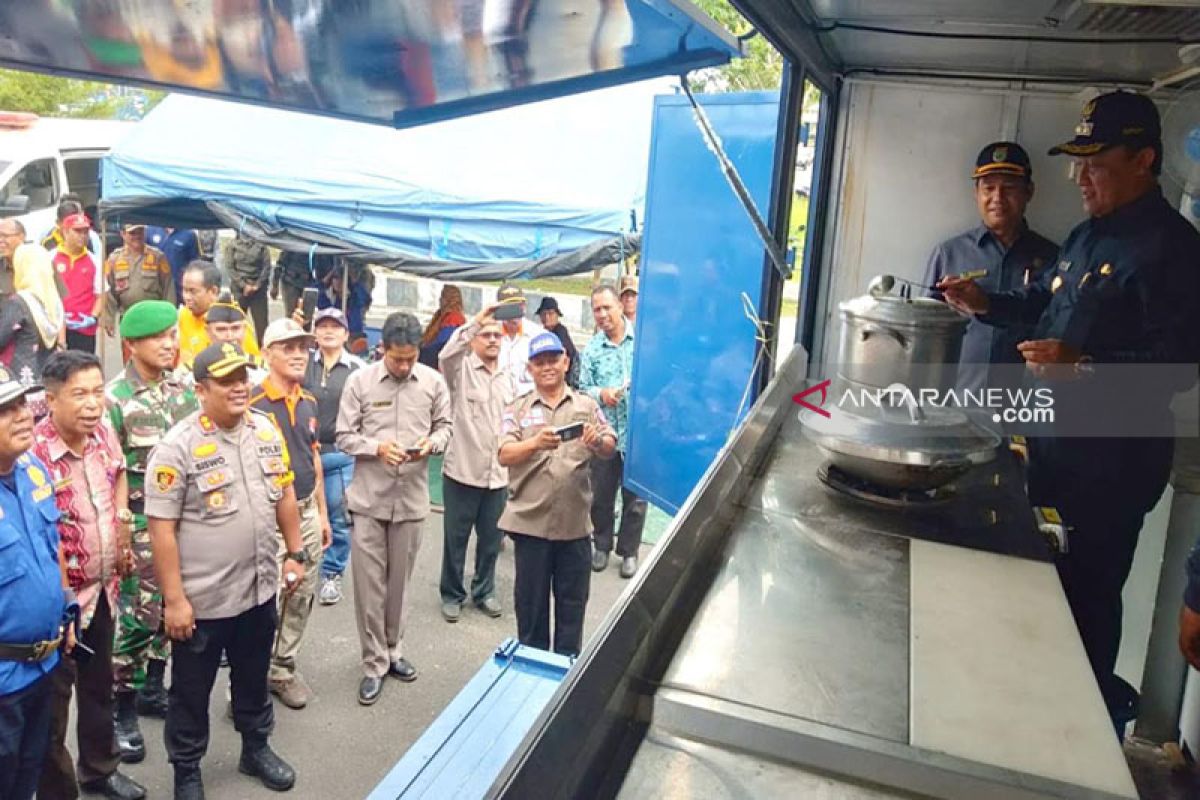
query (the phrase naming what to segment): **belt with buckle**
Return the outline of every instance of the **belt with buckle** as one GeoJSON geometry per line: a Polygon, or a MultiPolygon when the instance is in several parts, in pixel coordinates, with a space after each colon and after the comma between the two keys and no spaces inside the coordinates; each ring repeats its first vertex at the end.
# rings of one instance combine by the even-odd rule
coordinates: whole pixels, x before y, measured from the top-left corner
{"type": "Polygon", "coordinates": [[[46,640],[31,644],[6,644],[0,643],[0,661],[12,661],[30,663],[38,663],[46,660],[57,650],[63,639],[62,634],[52,640],[46,640]]]}

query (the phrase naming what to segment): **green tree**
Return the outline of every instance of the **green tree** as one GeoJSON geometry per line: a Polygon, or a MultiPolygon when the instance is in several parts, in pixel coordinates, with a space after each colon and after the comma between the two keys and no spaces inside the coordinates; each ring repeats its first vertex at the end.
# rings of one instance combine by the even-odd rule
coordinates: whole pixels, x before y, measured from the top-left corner
{"type": "MultiPolygon", "coordinates": [[[[130,97],[116,93],[110,84],[0,68],[0,109],[35,113],[44,116],[82,118],[112,118],[118,116],[130,104],[130,97]]],[[[165,96],[164,92],[145,91],[145,111],[150,109],[165,96]]]]}
{"type": "MultiPolygon", "coordinates": [[[[781,85],[784,60],[779,52],[760,34],[743,42],[744,57],[735,59],[727,65],[709,70],[702,70],[689,77],[696,90],[707,92],[728,92],[778,89],[781,85]]],[[[752,27],[728,0],[691,0],[703,11],[735,35],[739,36],[751,31],[752,27]]]]}

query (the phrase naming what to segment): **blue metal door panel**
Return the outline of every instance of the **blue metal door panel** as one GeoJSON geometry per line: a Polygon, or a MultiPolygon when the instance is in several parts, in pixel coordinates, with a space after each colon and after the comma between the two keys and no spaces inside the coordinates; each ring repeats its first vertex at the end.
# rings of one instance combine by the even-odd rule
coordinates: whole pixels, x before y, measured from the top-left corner
{"type": "MultiPolygon", "coordinates": [[[[736,425],[738,408],[749,383],[755,355],[755,328],[743,309],[743,292],[756,306],[762,293],[764,251],[747,216],[707,148],[684,96],[656,97],[651,148],[632,381],[629,439],[625,471],[625,485],[673,514],[682,505],[736,425]]],[[[768,214],[779,103],[776,92],[698,96],[708,116],[765,219],[768,214]]],[[[746,399],[743,416],[755,398],[746,399]]]]}

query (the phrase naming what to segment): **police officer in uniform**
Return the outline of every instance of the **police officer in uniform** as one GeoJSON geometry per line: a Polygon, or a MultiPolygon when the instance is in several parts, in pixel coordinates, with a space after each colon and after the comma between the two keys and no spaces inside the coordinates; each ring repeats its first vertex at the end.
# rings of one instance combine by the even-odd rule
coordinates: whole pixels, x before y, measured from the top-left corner
{"type": "Polygon", "coordinates": [[[148,299],[166,300],[174,305],[176,301],[176,289],[170,266],[164,254],[158,249],[145,243],[145,225],[135,224],[124,226],[121,233],[124,244],[110,254],[105,263],[104,270],[106,294],[103,318],[105,331],[109,336],[113,335],[118,317],[138,302],[148,299]]]}
{"type": "MultiPolygon", "coordinates": [[[[1034,194],[1031,163],[1027,152],[1016,142],[1000,141],[985,146],[978,154],[972,176],[980,224],[939,244],[931,253],[923,285],[933,286],[946,276],[974,276],[981,287],[988,291],[1008,291],[1037,280],[1057,262],[1058,245],[1029,228],[1025,218],[1025,211],[1034,194]]],[[[971,319],[963,339],[957,385],[961,389],[978,390],[990,386],[1004,386],[1019,382],[1020,369],[990,370],[990,364],[1022,364],[1023,360],[1016,348],[1018,342],[1028,338],[1030,325],[1015,325],[999,328],[971,319]]]]}
{"type": "Polygon", "coordinates": [[[154,572],[149,533],[144,510],[146,469],[151,451],[174,425],[198,408],[191,373],[172,367],[177,353],[176,308],[166,301],[148,300],[135,304],[120,320],[120,334],[131,356],[126,366],[106,386],[107,413],[125,454],[129,487],[129,508],[133,516],[132,544],[135,570],[120,580],[113,652],[113,664],[116,732],[123,762],[139,763],[145,756],[144,740],[138,724],[138,715],[165,717],[167,703],[163,677],[171,649],[162,625],[162,597],[154,572]]]}
{"type": "Polygon", "coordinates": [[[1169,476],[1173,452],[1170,398],[1194,382],[1198,352],[1195,318],[1200,309],[1200,234],[1167,202],[1157,182],[1163,160],[1159,114],[1149,98],[1128,92],[1112,92],[1087,103],[1073,139],[1049,151],[1074,155],[1084,208],[1090,216],[1067,236],[1057,265],[1040,281],[1010,292],[987,293],[969,279],[948,277],[939,284],[949,302],[991,324],[1036,323],[1031,339],[1017,345],[1030,373],[1055,392],[1056,419],[1050,435],[1029,440],[1028,492],[1034,505],[1056,507],[1072,530],[1067,551],[1057,559],[1060,577],[1095,675],[1115,723],[1131,717],[1137,695],[1113,673],[1121,635],[1121,591],[1130,569],[1144,515],[1157,503],[1169,476]],[[1077,436],[1062,436],[1065,426],[1085,423],[1103,413],[1105,423],[1121,424],[1123,417],[1166,423],[1156,436],[1118,437],[1096,425],[1077,436]],[[1096,389],[1105,365],[1156,365],[1126,392],[1096,389]]]}
{"type": "Polygon", "coordinates": [[[268,674],[277,621],[276,593],[281,575],[277,555],[280,531],[287,547],[282,573],[285,587],[295,587],[303,580],[306,560],[291,472],[282,438],[269,416],[249,408],[248,358],[233,344],[220,344],[207,347],[196,358],[192,368],[202,409],[174,426],[150,457],[145,509],[149,522],[155,568],[163,593],[166,633],[174,640],[170,697],[164,734],[168,758],[175,770],[175,798],[191,800],[204,797],[199,766],[209,739],[209,699],[223,650],[230,662],[233,721],[243,740],[239,771],[258,777],[267,788],[283,792],[295,784],[295,771],[270,748],[267,740],[273,726],[273,709],[268,688],[268,674]]]}
{"type": "Polygon", "coordinates": [[[33,445],[34,418],[24,398],[31,388],[14,381],[6,370],[0,368],[0,797],[9,800],[32,799],[49,745],[51,729],[51,673],[60,662],[60,648],[69,651],[74,644],[74,628],[69,622],[78,614],[78,606],[59,566],[57,521],[59,516],[45,465],[26,451],[33,445]]]}

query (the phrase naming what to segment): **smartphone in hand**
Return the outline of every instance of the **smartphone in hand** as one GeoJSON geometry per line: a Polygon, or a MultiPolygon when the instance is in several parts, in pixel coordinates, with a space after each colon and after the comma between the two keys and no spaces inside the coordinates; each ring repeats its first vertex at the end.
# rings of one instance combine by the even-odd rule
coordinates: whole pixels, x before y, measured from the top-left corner
{"type": "Polygon", "coordinates": [[[311,330],[312,326],[318,299],[318,289],[310,287],[303,290],[301,310],[305,321],[304,326],[306,330],[311,330]]]}
{"type": "Polygon", "coordinates": [[[554,429],[554,431],[560,438],[564,442],[582,437],[584,426],[584,422],[577,422],[572,424],[564,426],[554,429]]]}

